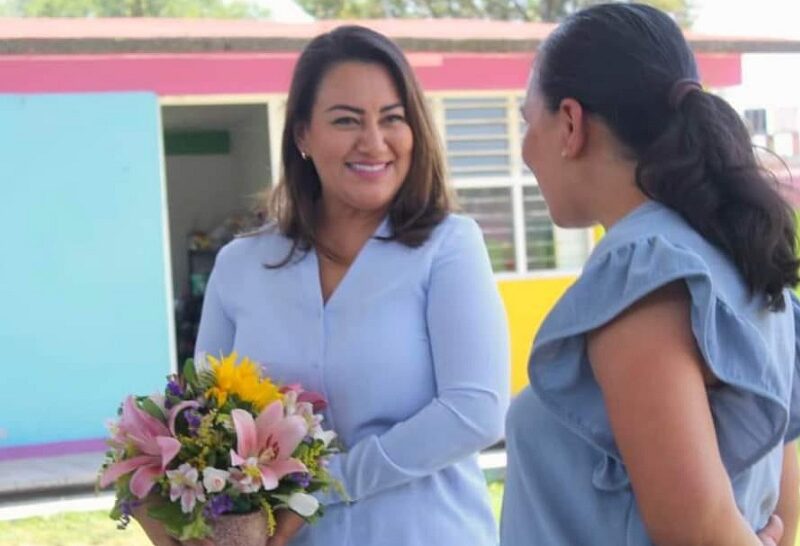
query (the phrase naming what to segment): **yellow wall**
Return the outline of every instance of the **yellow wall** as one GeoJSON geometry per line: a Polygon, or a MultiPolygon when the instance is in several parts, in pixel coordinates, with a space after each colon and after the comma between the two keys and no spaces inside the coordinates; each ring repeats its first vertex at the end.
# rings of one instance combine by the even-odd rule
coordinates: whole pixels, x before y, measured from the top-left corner
{"type": "Polygon", "coordinates": [[[576,279],[572,276],[563,277],[504,280],[497,281],[504,302],[510,328],[512,368],[511,373],[512,393],[516,393],[528,384],[527,366],[529,354],[534,336],[545,316],[564,292],[576,279]]]}

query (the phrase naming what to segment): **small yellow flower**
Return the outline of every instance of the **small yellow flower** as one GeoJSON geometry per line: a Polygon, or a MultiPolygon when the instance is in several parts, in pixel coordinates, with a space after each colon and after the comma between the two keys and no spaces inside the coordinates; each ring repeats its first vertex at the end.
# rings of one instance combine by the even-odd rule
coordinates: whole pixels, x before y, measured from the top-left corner
{"type": "Polygon", "coordinates": [[[225,404],[229,396],[235,395],[241,400],[252,404],[258,412],[272,402],[284,399],[277,386],[268,379],[262,377],[260,367],[245,356],[237,365],[238,354],[234,352],[221,359],[208,356],[215,382],[214,386],[206,390],[206,396],[215,398],[219,407],[225,404]]]}

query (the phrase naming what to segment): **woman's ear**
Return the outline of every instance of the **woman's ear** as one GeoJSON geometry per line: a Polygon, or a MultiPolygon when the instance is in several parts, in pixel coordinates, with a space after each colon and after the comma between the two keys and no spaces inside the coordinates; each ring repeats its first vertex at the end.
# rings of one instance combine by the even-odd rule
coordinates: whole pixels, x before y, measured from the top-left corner
{"type": "Polygon", "coordinates": [[[558,112],[562,145],[562,157],[567,158],[574,158],[579,156],[584,150],[586,146],[588,136],[588,132],[586,112],[582,106],[576,99],[566,98],[561,101],[558,112]]]}

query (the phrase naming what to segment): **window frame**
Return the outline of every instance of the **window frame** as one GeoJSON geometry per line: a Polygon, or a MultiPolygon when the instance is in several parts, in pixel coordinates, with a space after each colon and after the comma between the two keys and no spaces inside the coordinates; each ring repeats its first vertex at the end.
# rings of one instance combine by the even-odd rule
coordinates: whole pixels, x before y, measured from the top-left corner
{"type": "MultiPolygon", "coordinates": [[[[515,264],[515,271],[494,271],[495,276],[500,279],[558,277],[578,274],[583,267],[562,267],[557,265],[551,269],[528,269],[527,242],[523,188],[529,186],[538,186],[536,179],[524,165],[520,152],[524,135],[522,130],[524,123],[520,115],[520,107],[524,97],[524,90],[465,91],[431,91],[426,93],[443,149],[447,158],[447,127],[445,101],[450,100],[466,101],[470,99],[503,99],[505,103],[507,133],[505,137],[493,137],[497,140],[502,139],[507,141],[510,172],[508,176],[466,177],[454,175],[447,170],[453,189],[502,188],[510,188],[515,264]]],[[[595,245],[594,230],[590,228],[582,229],[585,236],[585,252],[583,264],[595,245]]],[[[553,224],[554,263],[558,264],[559,232],[564,230],[553,224]]]]}

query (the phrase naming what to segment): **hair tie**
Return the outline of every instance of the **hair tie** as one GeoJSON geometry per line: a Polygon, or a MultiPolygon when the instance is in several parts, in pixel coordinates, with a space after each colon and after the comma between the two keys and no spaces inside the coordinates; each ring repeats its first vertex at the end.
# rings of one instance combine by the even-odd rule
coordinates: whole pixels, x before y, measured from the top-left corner
{"type": "Polygon", "coordinates": [[[669,93],[669,104],[672,109],[677,109],[680,105],[688,93],[695,90],[702,91],[703,88],[700,82],[692,78],[684,78],[676,81],[672,86],[669,93]]]}

